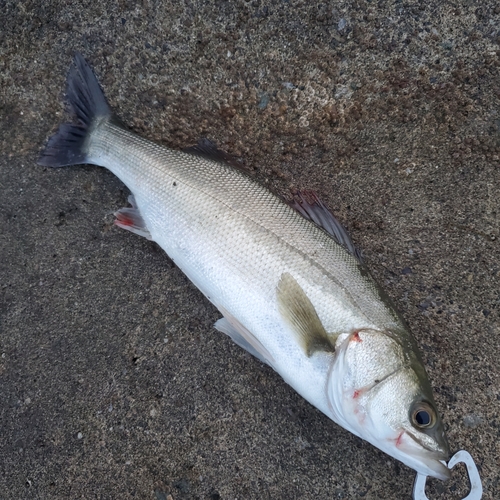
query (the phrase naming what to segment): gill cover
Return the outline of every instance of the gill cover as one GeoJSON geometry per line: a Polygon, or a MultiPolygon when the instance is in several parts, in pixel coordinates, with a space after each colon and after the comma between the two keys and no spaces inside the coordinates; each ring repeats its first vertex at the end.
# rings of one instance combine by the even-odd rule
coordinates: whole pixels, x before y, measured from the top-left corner
{"type": "Polygon", "coordinates": [[[337,339],[335,359],[332,365],[327,384],[327,398],[333,419],[355,434],[368,441],[383,451],[418,471],[442,479],[449,478],[449,469],[441,462],[449,457],[449,450],[441,420],[436,410],[427,376],[420,360],[411,348],[389,332],[367,329],[361,329],[347,334],[343,334],[337,339]]]}

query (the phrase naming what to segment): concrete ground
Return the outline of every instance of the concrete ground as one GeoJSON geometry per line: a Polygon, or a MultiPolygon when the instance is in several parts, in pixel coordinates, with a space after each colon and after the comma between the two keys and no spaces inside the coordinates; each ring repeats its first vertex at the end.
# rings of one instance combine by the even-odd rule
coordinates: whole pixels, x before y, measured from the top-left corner
{"type": "MultiPolygon", "coordinates": [[[[205,136],[244,161],[257,177],[282,193],[299,188],[314,189],[346,225],[373,273],[396,303],[418,339],[454,451],[465,448],[473,455],[481,473],[485,499],[500,499],[499,468],[500,446],[500,249],[499,189],[500,175],[500,8],[497,2],[459,2],[346,0],[337,2],[164,0],[84,2],[3,0],[0,12],[0,328],[0,499],[333,499],[410,499],[414,472],[331,422],[264,366],[212,328],[219,315],[155,244],[114,227],[112,213],[126,204],[127,189],[107,171],[90,165],[50,170],[34,164],[41,147],[65,116],[64,100],[65,77],[75,49],[83,53],[95,70],[110,102],[126,124],[144,136],[174,148],[185,148],[205,136]]],[[[449,482],[429,481],[429,499],[463,498],[468,486],[460,467],[449,482]]]]}

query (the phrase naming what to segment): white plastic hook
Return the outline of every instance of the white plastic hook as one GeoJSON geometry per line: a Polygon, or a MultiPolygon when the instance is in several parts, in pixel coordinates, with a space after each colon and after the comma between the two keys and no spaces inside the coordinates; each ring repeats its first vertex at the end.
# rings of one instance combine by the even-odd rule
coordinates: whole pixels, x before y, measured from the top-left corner
{"type": "MultiPolygon", "coordinates": [[[[467,469],[470,485],[470,493],[462,500],[480,500],[483,492],[481,481],[477,467],[471,455],[466,450],[460,450],[451,458],[447,465],[450,470],[458,463],[464,463],[467,469]]],[[[414,482],[413,491],[413,500],[429,500],[425,493],[425,487],[427,476],[418,472],[414,482]]]]}

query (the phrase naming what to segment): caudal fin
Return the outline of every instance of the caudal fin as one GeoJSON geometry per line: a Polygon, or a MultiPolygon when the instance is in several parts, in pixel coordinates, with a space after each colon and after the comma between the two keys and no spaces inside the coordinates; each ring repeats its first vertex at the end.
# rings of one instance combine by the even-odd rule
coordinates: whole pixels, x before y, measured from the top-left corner
{"type": "Polygon", "coordinates": [[[74,64],[69,72],[67,82],[67,96],[70,107],[77,119],[77,124],[63,123],[55,134],[50,138],[38,161],[39,165],[54,167],[58,167],[86,163],[90,161],[86,154],[88,138],[96,120],[112,116],[112,112],[93,72],[81,54],[75,52],[74,64]]]}

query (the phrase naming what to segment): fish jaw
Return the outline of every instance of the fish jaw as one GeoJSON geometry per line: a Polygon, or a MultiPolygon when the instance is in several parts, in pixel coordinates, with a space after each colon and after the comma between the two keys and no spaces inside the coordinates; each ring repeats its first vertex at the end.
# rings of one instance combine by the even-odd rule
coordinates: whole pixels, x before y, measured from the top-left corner
{"type": "Polygon", "coordinates": [[[445,480],[451,476],[445,462],[449,457],[449,450],[441,421],[437,418],[435,432],[430,436],[415,429],[411,422],[411,408],[415,400],[424,399],[432,400],[432,394],[427,394],[428,385],[426,379],[423,384],[417,377],[426,371],[413,370],[408,356],[400,342],[394,340],[393,335],[386,335],[382,332],[368,329],[362,329],[340,336],[337,341],[335,359],[331,367],[326,387],[328,403],[332,419],[354,434],[364,439],[391,456],[420,473],[445,480]]]}
{"type": "Polygon", "coordinates": [[[396,436],[387,440],[389,451],[386,452],[418,472],[427,476],[435,477],[441,480],[447,480],[450,476],[450,471],[446,465],[446,461],[449,457],[449,453],[445,452],[433,451],[425,449],[422,445],[415,440],[410,433],[403,429],[400,429],[396,436]]]}
{"type": "Polygon", "coordinates": [[[380,421],[375,422],[366,415],[364,433],[361,437],[391,456],[418,472],[427,476],[435,477],[441,480],[447,480],[450,476],[450,471],[446,465],[446,460],[448,460],[450,455],[447,449],[426,449],[414,436],[411,430],[406,429],[402,427],[398,428],[393,428],[387,425],[383,425],[380,421]]]}

